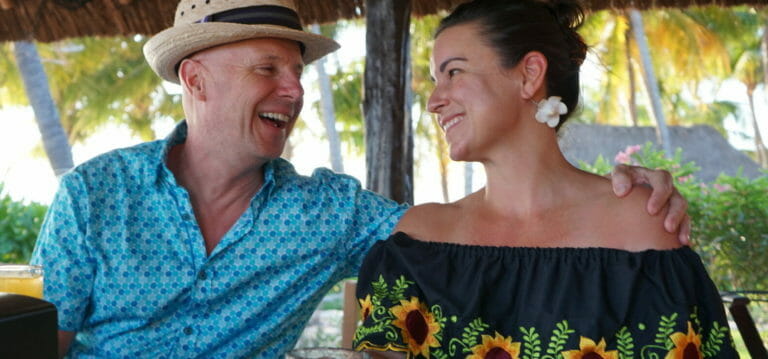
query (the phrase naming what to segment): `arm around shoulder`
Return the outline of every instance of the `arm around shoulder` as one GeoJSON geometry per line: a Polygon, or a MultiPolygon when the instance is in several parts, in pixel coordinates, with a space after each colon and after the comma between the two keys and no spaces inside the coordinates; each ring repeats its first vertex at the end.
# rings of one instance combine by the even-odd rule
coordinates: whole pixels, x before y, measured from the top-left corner
{"type": "Polygon", "coordinates": [[[624,248],[631,251],[640,251],[650,249],[655,249],[659,250],[679,248],[681,244],[677,238],[676,234],[672,234],[666,231],[664,227],[664,221],[666,217],[668,208],[653,215],[649,214],[646,210],[646,206],[648,199],[651,195],[651,190],[647,188],[636,188],[625,199],[616,199],[618,207],[615,213],[615,218],[616,230],[621,233],[621,238],[624,248]]]}

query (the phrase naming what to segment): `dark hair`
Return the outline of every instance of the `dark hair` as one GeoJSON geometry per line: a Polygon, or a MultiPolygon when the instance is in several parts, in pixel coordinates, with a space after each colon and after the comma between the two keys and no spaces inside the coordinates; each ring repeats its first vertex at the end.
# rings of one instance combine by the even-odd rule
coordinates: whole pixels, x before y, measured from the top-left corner
{"type": "Polygon", "coordinates": [[[586,56],[587,46],[576,31],[583,21],[584,13],[580,5],[573,0],[475,0],[458,6],[452,13],[441,21],[436,32],[435,38],[444,30],[452,26],[470,23],[479,24],[481,36],[500,56],[503,68],[512,68],[530,51],[539,51],[547,58],[548,66],[546,76],[547,90],[548,96],[560,96],[569,109],[568,114],[562,115],[557,130],[562,125],[578,104],[580,87],[579,78],[579,69],[586,56]]]}

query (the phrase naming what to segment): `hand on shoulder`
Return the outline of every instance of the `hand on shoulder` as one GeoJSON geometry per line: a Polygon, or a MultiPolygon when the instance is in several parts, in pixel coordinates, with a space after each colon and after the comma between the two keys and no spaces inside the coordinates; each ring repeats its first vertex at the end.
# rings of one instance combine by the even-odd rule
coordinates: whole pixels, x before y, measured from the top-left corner
{"type": "Polygon", "coordinates": [[[621,237],[616,237],[617,243],[624,249],[632,251],[640,251],[650,249],[656,249],[660,250],[677,248],[681,246],[677,236],[666,231],[663,224],[667,214],[667,208],[651,216],[646,209],[647,203],[652,191],[649,187],[638,186],[627,197],[621,198],[612,197],[610,208],[605,209],[606,218],[614,218],[610,221],[610,231],[621,237]]]}

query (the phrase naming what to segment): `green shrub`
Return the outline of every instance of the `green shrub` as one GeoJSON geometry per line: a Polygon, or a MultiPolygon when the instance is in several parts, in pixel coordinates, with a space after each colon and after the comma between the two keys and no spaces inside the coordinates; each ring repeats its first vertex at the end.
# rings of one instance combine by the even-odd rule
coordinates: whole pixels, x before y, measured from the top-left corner
{"type": "MultiPolygon", "coordinates": [[[[720,290],[735,290],[739,289],[760,290],[768,290],[768,215],[768,175],[751,180],[741,175],[733,176],[722,175],[710,183],[703,183],[695,178],[695,173],[700,169],[693,162],[681,163],[682,150],[678,149],[672,158],[666,158],[663,151],[655,149],[650,142],[642,146],[630,146],[615,157],[616,162],[638,165],[650,168],[668,170],[676,180],[675,184],[678,189],[689,202],[688,212],[692,220],[691,239],[695,249],[700,255],[714,281],[720,290]]],[[[603,174],[609,172],[613,165],[607,160],[600,156],[593,164],[581,162],[579,166],[583,169],[594,173],[603,174]]]]}
{"type": "Polygon", "coordinates": [[[4,193],[2,185],[0,183],[0,262],[9,263],[27,263],[30,257],[44,217],[47,209],[47,206],[36,203],[26,203],[12,200],[9,195],[4,193]]]}

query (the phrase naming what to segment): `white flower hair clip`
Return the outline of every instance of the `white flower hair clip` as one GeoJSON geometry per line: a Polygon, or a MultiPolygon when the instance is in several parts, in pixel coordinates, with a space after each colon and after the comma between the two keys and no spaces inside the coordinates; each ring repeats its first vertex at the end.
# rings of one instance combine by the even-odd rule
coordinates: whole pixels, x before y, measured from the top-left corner
{"type": "Polygon", "coordinates": [[[536,120],[541,123],[546,123],[549,127],[553,128],[557,126],[559,122],[560,116],[566,114],[568,110],[567,106],[561,101],[561,97],[557,96],[551,96],[545,100],[542,100],[538,102],[533,101],[533,103],[537,105],[537,111],[535,115],[536,120]]]}

